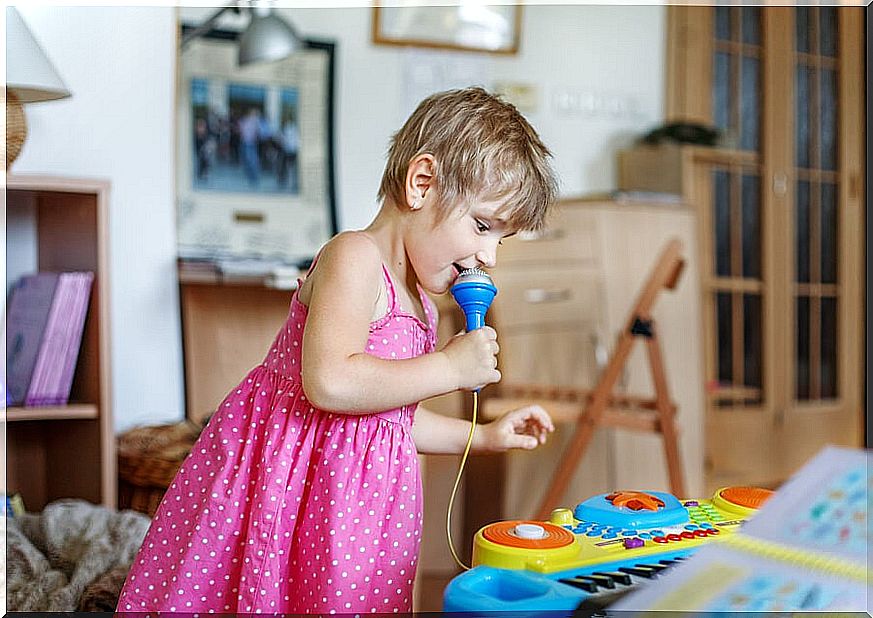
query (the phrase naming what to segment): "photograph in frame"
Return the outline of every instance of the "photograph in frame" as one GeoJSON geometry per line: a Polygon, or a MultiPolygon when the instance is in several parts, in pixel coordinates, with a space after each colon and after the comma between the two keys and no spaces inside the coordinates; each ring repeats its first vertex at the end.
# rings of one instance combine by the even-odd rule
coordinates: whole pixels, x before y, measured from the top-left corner
{"type": "Polygon", "coordinates": [[[510,4],[498,5],[488,5],[476,3],[463,3],[458,5],[438,6],[377,6],[373,8],[373,43],[380,44],[484,52],[509,55],[518,53],[521,30],[522,6],[510,4]]]}
{"type": "Polygon", "coordinates": [[[176,110],[177,114],[176,165],[178,249],[180,259],[256,259],[289,264],[306,263],[337,230],[333,164],[333,42],[307,41],[305,49],[283,60],[238,67],[236,32],[212,30],[207,36],[195,39],[180,55],[176,110]]]}

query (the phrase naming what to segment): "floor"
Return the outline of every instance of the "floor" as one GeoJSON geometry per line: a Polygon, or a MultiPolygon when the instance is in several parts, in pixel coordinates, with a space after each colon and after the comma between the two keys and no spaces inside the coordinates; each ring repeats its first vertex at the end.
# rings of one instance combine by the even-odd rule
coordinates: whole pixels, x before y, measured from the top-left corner
{"type": "Polygon", "coordinates": [[[430,572],[420,574],[418,585],[418,606],[415,611],[420,612],[437,612],[442,611],[442,598],[444,589],[456,573],[438,573],[430,572]]]}

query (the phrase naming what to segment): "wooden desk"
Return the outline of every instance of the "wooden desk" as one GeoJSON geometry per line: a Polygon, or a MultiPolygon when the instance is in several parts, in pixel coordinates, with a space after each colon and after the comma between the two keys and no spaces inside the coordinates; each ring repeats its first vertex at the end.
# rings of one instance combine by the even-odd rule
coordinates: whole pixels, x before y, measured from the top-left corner
{"type": "Polygon", "coordinates": [[[237,384],[248,371],[262,361],[287,315],[293,290],[266,287],[264,278],[224,279],[216,272],[211,275],[204,269],[189,269],[183,263],[179,270],[187,417],[199,423],[214,411],[231,388],[237,384]]]}

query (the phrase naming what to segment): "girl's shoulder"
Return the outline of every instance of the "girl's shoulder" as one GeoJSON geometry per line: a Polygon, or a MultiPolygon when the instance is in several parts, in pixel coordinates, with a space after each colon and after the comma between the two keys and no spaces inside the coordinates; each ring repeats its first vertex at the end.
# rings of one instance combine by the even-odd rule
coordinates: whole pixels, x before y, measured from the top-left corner
{"type": "Polygon", "coordinates": [[[324,263],[326,267],[321,270],[349,269],[354,272],[375,274],[381,272],[382,258],[380,251],[374,240],[364,231],[346,231],[336,235],[324,245],[317,258],[319,264],[324,263]]]}
{"type": "Polygon", "coordinates": [[[379,248],[374,239],[366,232],[362,230],[343,231],[330,239],[322,248],[321,253],[329,252],[338,255],[342,255],[351,253],[365,258],[369,258],[381,264],[382,260],[379,248]]]}
{"type": "Polygon", "coordinates": [[[335,236],[325,244],[319,252],[308,274],[303,280],[299,295],[300,301],[307,305],[313,286],[318,286],[321,281],[329,281],[332,286],[348,287],[357,292],[361,293],[361,286],[378,289],[378,283],[382,276],[382,258],[378,246],[364,231],[346,231],[335,236]]]}

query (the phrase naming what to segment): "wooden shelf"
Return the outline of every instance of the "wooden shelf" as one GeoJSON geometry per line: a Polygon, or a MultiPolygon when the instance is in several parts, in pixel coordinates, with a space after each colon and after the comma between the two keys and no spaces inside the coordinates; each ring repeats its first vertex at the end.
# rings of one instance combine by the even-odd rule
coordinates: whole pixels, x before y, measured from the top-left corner
{"type": "Polygon", "coordinates": [[[83,403],[75,403],[58,406],[40,406],[22,407],[16,406],[7,408],[6,413],[2,418],[2,422],[30,421],[39,420],[64,420],[87,419],[96,419],[100,416],[97,404],[83,403]]]}
{"type": "Polygon", "coordinates": [[[0,422],[6,434],[6,491],[10,494],[20,494],[28,511],[38,512],[51,502],[67,498],[77,498],[115,509],[117,485],[115,439],[112,423],[112,404],[109,314],[108,208],[110,185],[103,180],[10,174],[6,176],[7,228],[13,230],[19,249],[17,260],[7,264],[7,288],[16,277],[34,272],[90,271],[95,274],[70,393],[70,404],[53,406],[15,406],[7,408],[0,422]],[[25,254],[35,256],[35,261],[22,258],[25,254]]]}

